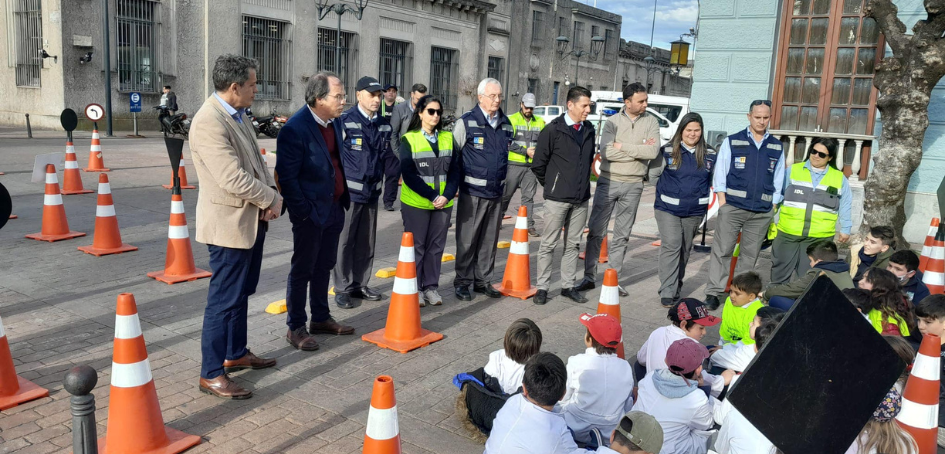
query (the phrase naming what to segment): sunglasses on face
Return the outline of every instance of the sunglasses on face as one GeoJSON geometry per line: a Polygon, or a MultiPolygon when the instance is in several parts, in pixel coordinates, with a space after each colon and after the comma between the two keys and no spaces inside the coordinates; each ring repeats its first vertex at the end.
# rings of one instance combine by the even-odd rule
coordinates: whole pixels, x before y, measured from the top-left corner
{"type": "Polygon", "coordinates": [[[770,100],[762,100],[758,99],[760,100],[755,100],[750,104],[750,108],[752,108],[759,105],[765,105],[769,107],[771,107],[772,104],[770,100]]]}
{"type": "Polygon", "coordinates": [[[826,159],[830,157],[830,154],[814,150],[810,151],[811,156],[818,156],[818,157],[826,159]]]}
{"type": "Polygon", "coordinates": [[[442,116],[443,110],[439,109],[428,108],[425,110],[428,115],[433,115],[442,116]]]}

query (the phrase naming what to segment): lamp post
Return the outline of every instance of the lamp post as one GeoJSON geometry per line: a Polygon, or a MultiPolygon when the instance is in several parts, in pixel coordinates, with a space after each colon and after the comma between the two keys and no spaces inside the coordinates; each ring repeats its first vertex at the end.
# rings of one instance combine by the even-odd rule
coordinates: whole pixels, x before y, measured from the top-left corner
{"type": "Polygon", "coordinates": [[[355,0],[354,8],[346,3],[340,3],[330,4],[328,0],[315,0],[318,11],[319,21],[323,20],[330,12],[334,11],[338,17],[337,32],[335,45],[336,55],[336,62],[335,67],[339,76],[342,76],[341,71],[341,55],[340,51],[341,31],[341,20],[343,15],[347,12],[352,13],[360,22],[364,10],[367,6],[369,0],[355,0]]]}
{"type": "Polygon", "coordinates": [[[556,48],[559,58],[563,60],[573,55],[577,59],[575,71],[575,77],[574,84],[578,85],[578,80],[579,62],[582,57],[587,56],[589,61],[596,61],[600,54],[606,39],[600,36],[596,36],[592,37],[589,51],[582,49],[574,49],[570,44],[570,39],[565,36],[559,36],[556,40],[556,48]]]}

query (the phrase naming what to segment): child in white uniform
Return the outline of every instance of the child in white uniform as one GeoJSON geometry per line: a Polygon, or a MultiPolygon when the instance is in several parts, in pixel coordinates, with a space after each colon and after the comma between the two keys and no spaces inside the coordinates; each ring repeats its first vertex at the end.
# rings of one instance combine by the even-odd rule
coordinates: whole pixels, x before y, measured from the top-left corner
{"type": "Polygon", "coordinates": [[[485,373],[497,380],[505,394],[514,394],[521,385],[525,364],[529,358],[540,351],[542,340],[542,333],[536,324],[528,318],[523,318],[517,320],[510,325],[506,332],[503,344],[504,348],[492,352],[484,369],[485,373]]]}
{"type": "Polygon", "coordinates": [[[611,436],[609,447],[601,447],[597,449],[596,454],[656,454],[661,451],[663,443],[663,432],[658,422],[651,415],[638,411],[630,411],[622,418],[611,436]]]}
{"type": "MultiPolygon", "coordinates": [[[[746,345],[740,341],[733,344],[725,344],[721,346],[711,354],[710,363],[713,367],[717,367],[723,369],[731,369],[737,373],[744,372],[748,365],[755,356],[757,351],[754,345],[746,345]]],[[[785,313],[782,309],[766,306],[759,309],[756,315],[749,326],[749,334],[751,339],[756,340],[756,330],[764,321],[769,320],[780,314],[785,313]]]]}

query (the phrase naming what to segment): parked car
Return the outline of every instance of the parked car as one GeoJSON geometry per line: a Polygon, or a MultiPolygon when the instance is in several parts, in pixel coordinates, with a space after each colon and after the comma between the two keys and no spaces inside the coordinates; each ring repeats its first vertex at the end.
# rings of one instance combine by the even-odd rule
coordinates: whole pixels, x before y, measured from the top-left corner
{"type": "Polygon", "coordinates": [[[561,115],[566,110],[564,106],[549,105],[547,106],[537,106],[534,108],[533,115],[541,118],[547,123],[561,115]]]}

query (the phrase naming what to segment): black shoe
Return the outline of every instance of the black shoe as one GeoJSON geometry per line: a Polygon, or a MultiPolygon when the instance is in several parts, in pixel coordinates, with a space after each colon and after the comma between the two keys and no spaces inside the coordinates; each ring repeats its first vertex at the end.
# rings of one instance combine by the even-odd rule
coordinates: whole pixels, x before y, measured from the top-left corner
{"type": "Polygon", "coordinates": [[[675,303],[674,299],[672,298],[660,298],[660,303],[663,307],[668,308],[672,307],[675,303]]]}
{"type": "Polygon", "coordinates": [[[629,292],[626,291],[622,286],[618,285],[617,288],[619,296],[624,297],[625,297],[629,296],[629,292]]]}
{"type": "Polygon", "coordinates": [[[718,297],[714,295],[707,295],[704,304],[708,310],[713,311],[718,309],[720,305],[720,302],[718,297]]]}
{"type": "Polygon", "coordinates": [[[458,300],[463,301],[471,301],[473,299],[468,286],[460,286],[455,288],[455,295],[458,300]]]}
{"type": "Polygon", "coordinates": [[[534,227],[530,227],[528,230],[528,233],[530,236],[537,237],[541,236],[540,232],[534,227]]]}
{"type": "Polygon", "coordinates": [[[360,298],[364,300],[373,301],[380,301],[382,298],[382,294],[371,289],[365,286],[358,290],[351,292],[351,296],[355,298],[360,298]]]}
{"type": "Polygon", "coordinates": [[[394,211],[394,208],[392,204],[391,205],[385,204],[384,207],[385,210],[388,211],[394,211]]]}
{"type": "Polygon", "coordinates": [[[568,298],[573,301],[580,304],[586,303],[588,300],[582,296],[576,288],[572,288],[570,289],[562,289],[561,294],[564,297],[568,298]]]}
{"type": "Polygon", "coordinates": [[[538,290],[536,294],[534,295],[533,299],[533,303],[537,305],[545,305],[547,302],[547,291],[545,290],[538,290]]]}
{"type": "Polygon", "coordinates": [[[339,308],[346,309],[352,309],[358,306],[352,301],[351,296],[345,293],[338,293],[335,297],[336,304],[339,308]]]}
{"type": "Polygon", "coordinates": [[[501,298],[503,295],[497,290],[489,284],[481,285],[477,283],[474,287],[474,291],[478,293],[482,293],[491,298],[501,298]]]}
{"type": "Polygon", "coordinates": [[[589,278],[585,277],[581,282],[573,287],[573,290],[580,291],[587,291],[595,288],[595,282],[589,278]]]}

